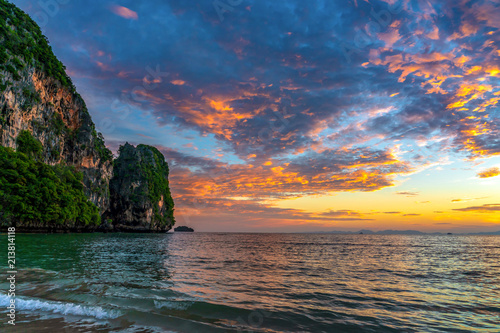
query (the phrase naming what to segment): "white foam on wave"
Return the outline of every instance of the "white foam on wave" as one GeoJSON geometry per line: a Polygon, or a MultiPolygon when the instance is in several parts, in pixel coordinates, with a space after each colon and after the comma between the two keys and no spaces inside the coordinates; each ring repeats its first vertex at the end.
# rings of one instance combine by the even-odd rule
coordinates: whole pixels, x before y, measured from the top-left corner
{"type": "MultiPolygon", "coordinates": [[[[43,311],[61,314],[64,315],[71,315],[93,317],[100,319],[111,319],[116,318],[121,315],[118,311],[106,310],[98,306],[86,306],[77,304],[53,301],[48,301],[31,298],[16,296],[16,310],[39,311],[43,311]]],[[[0,294],[0,306],[3,310],[7,310],[6,308],[10,303],[10,297],[4,294],[0,294]]]]}
{"type": "Polygon", "coordinates": [[[165,308],[167,309],[178,310],[185,310],[189,308],[193,303],[194,302],[178,301],[156,301],[155,299],[154,304],[157,309],[165,308]]]}

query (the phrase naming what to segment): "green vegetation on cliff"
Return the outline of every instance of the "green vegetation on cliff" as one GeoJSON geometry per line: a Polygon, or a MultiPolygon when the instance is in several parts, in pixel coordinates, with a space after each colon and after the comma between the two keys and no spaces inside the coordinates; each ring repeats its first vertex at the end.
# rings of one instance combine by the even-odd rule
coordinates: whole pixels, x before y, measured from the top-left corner
{"type": "MultiPolygon", "coordinates": [[[[100,158],[104,161],[112,161],[113,157],[111,151],[106,148],[101,134],[97,132],[94,124],[91,120],[85,103],[81,96],[77,93],[70,77],[66,74],[65,67],[54,54],[48,41],[37,24],[25,13],[14,5],[4,0],[0,0],[0,92],[10,89],[14,90],[18,88],[25,99],[25,104],[21,107],[26,110],[37,104],[42,103],[40,95],[31,84],[14,84],[8,79],[8,75],[2,75],[2,71],[11,75],[14,82],[25,78],[27,69],[32,68],[44,74],[48,78],[54,79],[57,86],[68,89],[73,96],[74,100],[81,104],[81,111],[89,120],[90,132],[94,139],[95,148],[100,158]]],[[[58,136],[64,135],[78,138],[80,129],[76,129],[74,133],[69,130],[59,114],[54,114],[52,121],[54,133],[58,136]]],[[[0,114],[0,123],[4,123],[9,111],[5,104],[0,114]]]]}
{"type": "Polygon", "coordinates": [[[13,75],[15,80],[18,79],[19,73],[18,72],[24,69],[26,65],[31,65],[48,76],[60,81],[63,86],[66,86],[75,91],[74,87],[71,80],[67,75],[65,71],[65,67],[54,55],[46,37],[42,33],[37,24],[25,13],[12,4],[4,0],[0,0],[0,36],[1,40],[0,57],[0,66],[5,69],[13,75]]]}
{"type": "Polygon", "coordinates": [[[25,154],[29,157],[37,159],[41,158],[40,157],[40,153],[42,152],[43,148],[42,144],[32,136],[30,132],[26,130],[20,132],[17,138],[17,151],[25,154]]]}
{"type": "Polygon", "coordinates": [[[153,232],[167,232],[175,222],[173,214],[174,203],[170,193],[168,179],[169,168],[163,156],[156,148],[142,145],[135,148],[129,145],[123,155],[113,163],[113,153],[106,147],[102,134],[98,132],[83,99],[77,92],[62,63],[56,58],[47,40],[36,23],[24,12],[6,0],[0,0],[0,227],[15,225],[26,231],[75,230],[83,231],[102,230],[153,232]],[[100,213],[107,222],[102,224],[100,213]]]}
{"type": "Polygon", "coordinates": [[[50,166],[38,161],[36,156],[41,152],[41,144],[27,131],[23,131],[18,137],[18,151],[0,146],[0,219],[2,226],[14,225],[21,228],[63,229],[96,227],[101,223],[98,208],[88,200],[83,191],[82,174],[78,172],[72,167],[59,165],[50,166]]]}
{"type": "Polygon", "coordinates": [[[114,175],[110,182],[111,202],[111,209],[110,216],[113,216],[113,220],[121,224],[122,230],[133,229],[139,229],[153,231],[167,231],[175,224],[174,214],[174,203],[170,192],[168,179],[169,168],[162,153],[154,147],[145,145],[138,145],[136,148],[127,143],[119,148],[119,156],[114,163],[114,175]]]}
{"type": "Polygon", "coordinates": [[[170,193],[168,177],[169,172],[169,168],[164,156],[157,148],[141,144],[137,146],[137,149],[142,150],[149,150],[152,154],[153,160],[151,161],[141,160],[140,165],[140,169],[145,176],[148,182],[148,192],[151,202],[158,203],[162,199],[169,208],[163,216],[160,213],[158,205],[154,205],[154,210],[155,218],[163,223],[167,223],[169,221],[174,221],[173,211],[174,203],[170,193]]]}

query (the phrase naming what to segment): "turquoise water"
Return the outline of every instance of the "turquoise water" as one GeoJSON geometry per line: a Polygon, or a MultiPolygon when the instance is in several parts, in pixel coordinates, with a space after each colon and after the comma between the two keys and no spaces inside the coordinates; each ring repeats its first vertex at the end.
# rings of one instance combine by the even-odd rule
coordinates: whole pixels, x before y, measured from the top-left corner
{"type": "MultiPolygon", "coordinates": [[[[122,234],[17,235],[17,263],[18,315],[15,329],[6,325],[7,283],[3,277],[0,284],[0,331],[11,332],[444,332],[500,332],[500,236],[399,236],[365,235],[264,234],[186,233],[157,235],[122,234]]],[[[0,249],[5,249],[1,256],[2,272],[6,271],[6,235],[1,235],[0,249]]]]}

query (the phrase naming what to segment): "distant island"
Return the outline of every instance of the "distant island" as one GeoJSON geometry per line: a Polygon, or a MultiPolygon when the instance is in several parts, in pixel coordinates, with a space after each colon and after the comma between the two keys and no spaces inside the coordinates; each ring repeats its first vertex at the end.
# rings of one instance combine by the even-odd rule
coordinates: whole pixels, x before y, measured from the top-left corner
{"type": "Polygon", "coordinates": [[[174,231],[177,232],[194,232],[194,229],[191,228],[186,226],[181,226],[174,228],[174,231]]]}

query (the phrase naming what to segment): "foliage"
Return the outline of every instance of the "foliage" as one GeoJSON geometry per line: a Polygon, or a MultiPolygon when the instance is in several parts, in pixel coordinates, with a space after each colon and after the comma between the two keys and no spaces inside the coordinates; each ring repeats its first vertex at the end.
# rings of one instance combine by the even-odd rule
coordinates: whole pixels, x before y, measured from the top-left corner
{"type": "Polygon", "coordinates": [[[21,77],[18,73],[18,72],[14,66],[10,64],[7,64],[5,67],[6,71],[12,74],[13,78],[13,79],[17,81],[21,79],[21,77]]]}
{"type": "MultiPolygon", "coordinates": [[[[0,92],[2,92],[6,91],[8,87],[12,85],[12,82],[11,82],[7,80],[3,83],[0,79],[0,92]]],[[[5,103],[4,105],[6,105],[5,103]]]]}
{"type": "Polygon", "coordinates": [[[110,184],[112,195],[117,195],[121,198],[126,198],[127,204],[132,203],[140,207],[147,206],[147,203],[151,203],[153,210],[152,223],[160,227],[171,226],[175,224],[174,213],[174,202],[171,195],[168,178],[169,170],[168,165],[162,153],[153,147],[145,145],[138,145],[136,149],[131,145],[127,143],[119,148],[119,156],[114,162],[114,174],[110,184]],[[158,205],[163,197],[163,208],[158,205]]]}
{"type": "Polygon", "coordinates": [[[111,151],[105,146],[105,142],[102,133],[98,133],[94,131],[94,136],[96,139],[95,149],[96,149],[99,156],[101,160],[106,161],[112,161],[113,159],[113,155],[111,151]]]}
{"type": "MultiPolygon", "coordinates": [[[[55,110],[55,106],[47,100],[43,101],[54,109],[52,115],[44,116],[42,121],[32,120],[34,133],[41,134],[49,126],[51,130],[47,139],[47,145],[44,150],[52,156],[60,155],[62,146],[58,144],[49,144],[56,142],[67,144],[71,147],[88,147],[103,160],[112,161],[113,156],[110,150],[106,148],[102,135],[98,133],[83,100],[76,90],[71,80],[65,72],[65,67],[54,55],[46,37],[42,33],[37,24],[25,13],[12,4],[4,0],[0,0],[0,93],[12,87],[13,92],[23,101],[22,109],[31,109],[33,105],[41,104],[42,98],[32,85],[27,87],[25,83],[30,81],[33,69],[38,73],[43,74],[47,87],[51,90],[55,89],[70,93],[72,100],[77,107],[80,127],[71,131],[66,125],[63,118],[67,109],[66,105],[62,105],[61,110],[55,110]],[[53,134],[60,137],[56,141],[53,134]]],[[[81,180],[73,184],[71,178],[69,184],[65,181],[66,167],[51,167],[38,165],[42,152],[35,139],[26,133],[21,133],[18,139],[18,155],[27,157],[25,163],[37,163],[37,172],[51,172],[61,179],[55,188],[62,187],[62,198],[54,197],[55,203],[66,198],[66,192],[70,192],[75,189],[72,185],[81,184],[81,180]]],[[[88,201],[83,195],[80,199],[75,193],[75,202],[80,202],[80,207],[73,207],[68,211],[63,204],[60,212],[54,208],[60,216],[59,220],[66,221],[70,223],[91,224],[100,223],[98,214],[94,215],[87,206],[88,201]],[[72,215],[76,209],[80,209],[79,215],[72,215]],[[81,212],[88,209],[88,214],[81,212]],[[97,215],[97,222],[92,222],[97,215]]],[[[28,221],[35,223],[36,219],[22,215],[23,211],[16,215],[13,207],[10,214],[11,221],[28,221]]],[[[9,111],[4,104],[0,117],[0,132],[4,130],[2,125],[9,121],[9,111]]],[[[3,184],[0,188],[0,201],[2,205],[6,205],[5,198],[7,192],[3,184]]],[[[97,180],[99,192],[105,194],[109,190],[106,184],[102,184],[97,180]]],[[[0,204],[0,222],[4,222],[7,212],[0,204]]],[[[50,224],[52,220],[45,217],[39,221],[50,224]]],[[[48,191],[39,184],[41,186],[40,191],[48,191]]],[[[34,213],[39,210],[30,208],[34,213]]],[[[10,172],[8,168],[1,171],[10,172]]],[[[92,211],[96,208],[93,204],[92,211]]]]}
{"type": "MultiPolygon", "coordinates": [[[[95,131],[95,126],[92,122],[88,111],[83,100],[76,90],[71,80],[65,71],[65,67],[54,55],[46,37],[42,33],[37,24],[25,13],[14,5],[4,0],[0,0],[0,66],[12,75],[15,81],[19,81],[21,77],[20,72],[25,66],[30,66],[44,73],[48,76],[60,82],[56,85],[68,88],[73,95],[74,100],[80,104],[83,115],[88,118],[95,141],[95,148],[100,158],[105,161],[112,161],[113,157],[112,152],[106,148],[103,137],[95,131]]],[[[29,109],[34,104],[42,102],[39,94],[35,91],[29,91],[26,87],[23,91],[26,100],[23,109],[29,109]]],[[[67,129],[59,115],[54,115],[51,122],[55,129],[57,135],[68,134],[67,129]]],[[[0,91],[7,89],[8,85],[0,83],[0,91]]]]}
{"type": "MultiPolygon", "coordinates": [[[[12,63],[20,70],[24,67],[24,63],[19,59],[23,59],[25,64],[32,65],[37,69],[43,72],[48,76],[59,80],[63,86],[68,87],[73,93],[75,90],[70,78],[66,74],[64,65],[54,55],[46,37],[42,33],[39,27],[28,15],[12,4],[4,0],[0,0],[0,64],[8,63],[10,57],[12,63]]],[[[9,64],[5,68],[13,74],[15,81],[20,79],[19,73],[11,71],[15,67],[9,64]]]]}
{"type": "Polygon", "coordinates": [[[55,166],[50,166],[36,160],[22,152],[15,152],[12,148],[0,147],[0,220],[4,226],[8,225],[25,226],[33,225],[50,228],[59,226],[68,227],[99,226],[100,220],[98,208],[86,198],[83,191],[82,174],[75,171],[73,167],[59,165],[55,166]]]}
{"type": "Polygon", "coordinates": [[[16,56],[14,56],[11,60],[16,68],[19,70],[22,70],[24,67],[24,65],[20,59],[16,56]]]}
{"type": "Polygon", "coordinates": [[[43,148],[42,144],[32,136],[31,132],[24,130],[20,132],[17,138],[17,151],[25,154],[30,157],[39,158],[43,148]]]}
{"type": "Polygon", "coordinates": [[[9,56],[7,54],[5,49],[0,49],[0,64],[2,64],[2,65],[6,63],[9,58],[9,56]]]}
{"type": "Polygon", "coordinates": [[[175,222],[173,213],[174,209],[174,202],[171,195],[168,178],[169,168],[162,153],[155,147],[144,145],[138,145],[136,149],[143,151],[149,151],[152,158],[151,162],[142,157],[140,164],[140,169],[143,174],[145,174],[148,182],[148,192],[150,200],[154,203],[153,210],[154,208],[155,219],[163,224],[167,223],[169,221],[175,222]],[[167,207],[168,207],[166,216],[162,216],[159,213],[159,208],[157,203],[161,200],[162,196],[167,207]]]}

